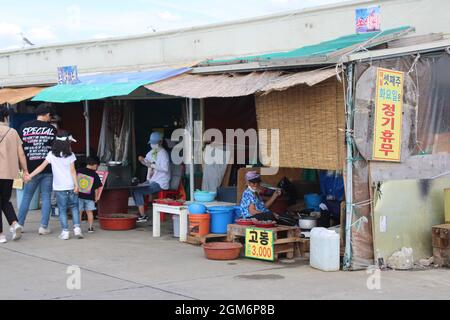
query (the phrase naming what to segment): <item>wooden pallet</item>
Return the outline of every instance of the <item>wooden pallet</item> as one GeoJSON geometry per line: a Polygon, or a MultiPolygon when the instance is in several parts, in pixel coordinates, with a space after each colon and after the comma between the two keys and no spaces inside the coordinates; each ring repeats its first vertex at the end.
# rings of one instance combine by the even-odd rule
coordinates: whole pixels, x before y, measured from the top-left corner
{"type": "MultiPolygon", "coordinates": [[[[300,235],[302,231],[297,227],[279,226],[272,228],[266,228],[270,231],[274,231],[274,256],[276,261],[284,255],[287,259],[293,259],[295,254],[295,244],[301,241],[300,235]]],[[[245,226],[233,224],[228,225],[227,242],[239,242],[241,243],[245,241],[246,229],[250,226],[245,226]]]]}
{"type": "Polygon", "coordinates": [[[310,239],[308,238],[301,238],[296,244],[295,246],[296,252],[295,251],[296,256],[301,256],[299,257],[305,258],[306,257],[306,253],[309,253],[310,251],[310,239]]]}
{"type": "Polygon", "coordinates": [[[204,244],[208,242],[215,242],[215,241],[219,242],[226,241],[227,239],[227,234],[209,234],[204,236],[200,236],[191,234],[189,234],[187,238],[187,243],[194,245],[200,245],[204,244]]]}

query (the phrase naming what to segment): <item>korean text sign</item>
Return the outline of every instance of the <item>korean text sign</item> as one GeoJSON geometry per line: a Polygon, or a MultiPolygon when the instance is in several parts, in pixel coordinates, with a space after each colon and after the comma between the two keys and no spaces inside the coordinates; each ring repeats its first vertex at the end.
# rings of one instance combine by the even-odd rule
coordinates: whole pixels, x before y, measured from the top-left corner
{"type": "Polygon", "coordinates": [[[380,31],[381,27],[380,10],[381,12],[380,6],[374,6],[376,7],[365,8],[356,10],[356,33],[363,33],[380,31]]]}
{"type": "Polygon", "coordinates": [[[77,66],[66,66],[62,67],[58,67],[58,84],[76,84],[80,82],[78,78],[78,75],[77,66]]]}
{"type": "Polygon", "coordinates": [[[245,256],[249,258],[270,261],[274,261],[274,240],[273,231],[265,229],[251,228],[246,228],[245,247],[245,256]]]}
{"type": "Polygon", "coordinates": [[[376,102],[375,109],[374,131],[373,154],[373,160],[382,161],[400,162],[401,158],[401,149],[403,110],[404,73],[397,71],[379,68],[377,70],[376,102]]]}

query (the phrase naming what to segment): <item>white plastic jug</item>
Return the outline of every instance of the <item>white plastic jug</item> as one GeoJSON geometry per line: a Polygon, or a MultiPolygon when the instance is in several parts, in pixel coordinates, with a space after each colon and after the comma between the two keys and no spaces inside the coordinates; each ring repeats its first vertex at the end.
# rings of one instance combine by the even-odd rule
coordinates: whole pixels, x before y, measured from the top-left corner
{"type": "Polygon", "coordinates": [[[311,230],[310,247],[310,263],[311,267],[324,271],[340,271],[340,236],[334,231],[323,228],[315,228],[311,230]]]}

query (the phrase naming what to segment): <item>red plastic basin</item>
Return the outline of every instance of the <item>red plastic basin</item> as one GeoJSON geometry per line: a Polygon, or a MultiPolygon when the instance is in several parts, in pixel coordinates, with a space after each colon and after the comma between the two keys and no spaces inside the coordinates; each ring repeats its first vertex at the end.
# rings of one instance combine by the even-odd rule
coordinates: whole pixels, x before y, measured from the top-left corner
{"type": "Polygon", "coordinates": [[[138,217],[137,215],[123,214],[109,214],[111,215],[99,216],[98,218],[100,223],[100,227],[104,230],[113,231],[122,231],[131,230],[136,228],[136,222],[138,217]]]}

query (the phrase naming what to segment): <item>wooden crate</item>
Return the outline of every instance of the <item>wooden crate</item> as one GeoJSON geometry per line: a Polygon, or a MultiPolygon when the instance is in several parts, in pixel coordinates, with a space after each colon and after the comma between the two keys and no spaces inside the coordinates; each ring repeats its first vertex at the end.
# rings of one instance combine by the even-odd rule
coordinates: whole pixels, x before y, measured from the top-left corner
{"type": "Polygon", "coordinates": [[[310,239],[308,238],[301,238],[296,244],[296,255],[301,257],[304,258],[306,257],[306,253],[309,253],[310,251],[310,239]]]}
{"type": "Polygon", "coordinates": [[[194,245],[201,245],[210,242],[219,242],[226,241],[227,239],[227,234],[209,234],[204,236],[192,235],[194,234],[189,234],[187,238],[187,243],[194,245]]]}
{"type": "MultiPolygon", "coordinates": [[[[276,261],[283,256],[286,256],[287,259],[293,259],[295,254],[296,244],[301,241],[300,236],[301,232],[300,228],[296,227],[281,226],[267,229],[269,231],[274,231],[274,256],[276,261]]],[[[246,229],[252,226],[245,226],[233,224],[228,225],[227,241],[232,242],[244,242],[245,240],[246,229]]]]}
{"type": "Polygon", "coordinates": [[[433,250],[434,264],[441,267],[450,267],[450,248],[445,249],[437,248],[433,248],[433,250]]]}
{"type": "Polygon", "coordinates": [[[449,244],[450,242],[450,224],[446,224],[442,225],[438,225],[433,227],[432,230],[432,247],[442,249],[446,249],[450,248],[449,244]]]}

